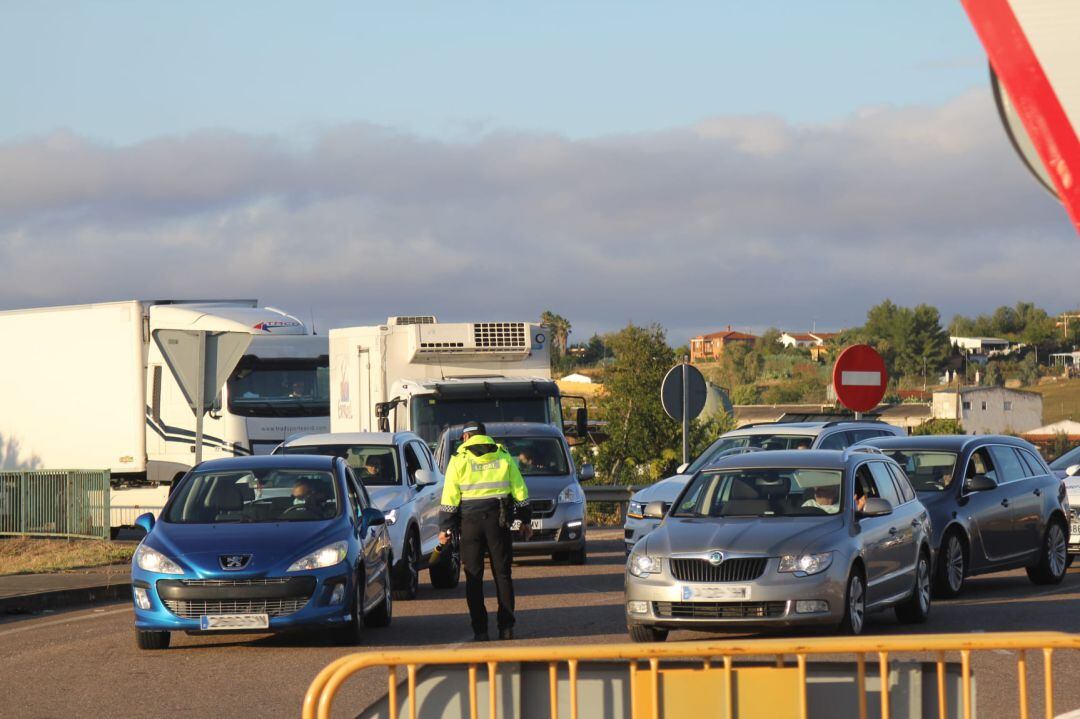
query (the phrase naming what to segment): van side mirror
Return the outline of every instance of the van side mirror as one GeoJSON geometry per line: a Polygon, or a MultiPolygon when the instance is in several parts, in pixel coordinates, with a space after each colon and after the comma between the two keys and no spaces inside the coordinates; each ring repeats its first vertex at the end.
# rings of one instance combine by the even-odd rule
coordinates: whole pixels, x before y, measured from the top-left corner
{"type": "Polygon", "coordinates": [[[965,491],[972,492],[976,492],[989,491],[995,489],[998,485],[994,479],[985,475],[976,475],[965,480],[964,487],[965,491]]]}
{"type": "Polygon", "coordinates": [[[415,488],[420,489],[437,484],[437,481],[434,475],[430,470],[422,469],[417,469],[414,475],[415,488]]]}
{"type": "Polygon", "coordinates": [[[651,519],[663,519],[664,515],[664,511],[663,502],[659,501],[653,501],[646,504],[643,513],[643,517],[651,519]]]}
{"type": "Polygon", "coordinates": [[[155,523],[155,516],[151,513],[144,513],[136,518],[134,525],[142,529],[145,533],[149,533],[152,529],[155,523]]]}
{"type": "Polygon", "coordinates": [[[588,433],[588,410],[584,407],[580,407],[576,409],[575,418],[576,432],[578,437],[586,437],[588,433]]]}
{"type": "Polygon", "coordinates": [[[868,497],[865,501],[863,509],[858,511],[859,515],[865,517],[872,517],[883,516],[891,514],[893,510],[891,503],[887,500],[875,497],[868,497]]]}
{"type": "Polygon", "coordinates": [[[579,481],[586,482],[591,481],[595,479],[595,469],[591,463],[583,463],[579,469],[578,475],[579,481]]]}

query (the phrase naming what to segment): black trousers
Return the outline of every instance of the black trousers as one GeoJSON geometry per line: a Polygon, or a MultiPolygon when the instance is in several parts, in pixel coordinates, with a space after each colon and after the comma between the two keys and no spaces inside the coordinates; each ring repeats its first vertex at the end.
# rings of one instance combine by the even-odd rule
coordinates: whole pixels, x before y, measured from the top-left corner
{"type": "Polygon", "coordinates": [[[468,509],[464,502],[461,510],[460,551],[466,577],[466,595],[473,631],[477,633],[488,631],[488,614],[485,606],[483,589],[484,557],[485,553],[489,555],[498,601],[497,623],[500,630],[514,626],[514,594],[511,575],[512,551],[512,539],[509,527],[499,527],[498,502],[483,502],[483,506],[468,509]]]}

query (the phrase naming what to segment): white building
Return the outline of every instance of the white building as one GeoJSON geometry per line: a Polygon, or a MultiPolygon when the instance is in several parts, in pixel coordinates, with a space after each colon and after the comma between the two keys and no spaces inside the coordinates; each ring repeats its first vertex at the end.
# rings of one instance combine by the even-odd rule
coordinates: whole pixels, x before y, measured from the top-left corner
{"type": "Polygon", "coordinates": [[[1034,392],[998,387],[968,387],[958,390],[941,390],[933,393],[933,417],[937,419],[959,419],[966,433],[979,434],[1025,433],[1042,425],[1043,400],[1041,395],[1034,392]]]}
{"type": "Polygon", "coordinates": [[[970,337],[950,336],[949,340],[951,345],[959,349],[966,354],[971,354],[986,355],[992,352],[1009,350],[1010,344],[1009,340],[1000,338],[984,337],[970,337]]]}
{"type": "Polygon", "coordinates": [[[578,373],[574,373],[565,376],[561,378],[561,381],[572,383],[592,384],[593,380],[589,377],[578,373]]]}

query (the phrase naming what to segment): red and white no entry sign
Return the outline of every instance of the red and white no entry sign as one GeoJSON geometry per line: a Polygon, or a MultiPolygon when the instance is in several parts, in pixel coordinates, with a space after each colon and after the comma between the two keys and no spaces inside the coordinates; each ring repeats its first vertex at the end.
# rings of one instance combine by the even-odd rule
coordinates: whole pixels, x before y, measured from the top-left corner
{"type": "Polygon", "coordinates": [[[840,355],[835,363],[832,376],[834,389],[840,402],[846,407],[856,412],[867,412],[875,408],[884,396],[888,382],[888,378],[884,361],[879,353],[867,344],[849,346],[840,355]]]}

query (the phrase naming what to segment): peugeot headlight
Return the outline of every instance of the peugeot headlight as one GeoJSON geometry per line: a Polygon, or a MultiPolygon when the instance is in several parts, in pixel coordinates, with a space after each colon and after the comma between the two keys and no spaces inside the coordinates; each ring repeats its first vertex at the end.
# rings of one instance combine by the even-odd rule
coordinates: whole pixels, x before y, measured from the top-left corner
{"type": "Polygon", "coordinates": [[[557,498],[557,502],[561,504],[576,504],[584,502],[584,496],[579,486],[575,482],[565,487],[560,493],[557,498]]]}
{"type": "Polygon", "coordinates": [[[631,500],[628,506],[628,517],[639,518],[639,519],[644,517],[644,509],[645,503],[631,500]]]}
{"type": "Polygon", "coordinates": [[[631,574],[636,577],[644,577],[651,574],[657,574],[661,572],[662,561],[659,557],[655,557],[642,554],[632,554],[628,562],[628,567],[631,574]]]}
{"type": "Polygon", "coordinates": [[[134,555],[136,566],[145,571],[154,573],[169,574],[183,574],[184,570],[175,562],[160,552],[144,544],[140,544],[134,555]]]}
{"type": "Polygon", "coordinates": [[[346,541],[339,541],[321,548],[299,559],[289,567],[288,572],[312,570],[333,566],[343,561],[347,554],[348,549],[346,541]]]}
{"type": "Polygon", "coordinates": [[[797,576],[806,576],[819,573],[827,569],[831,564],[833,553],[828,552],[819,554],[785,555],[781,557],[778,571],[782,572],[793,573],[797,576]]]}

